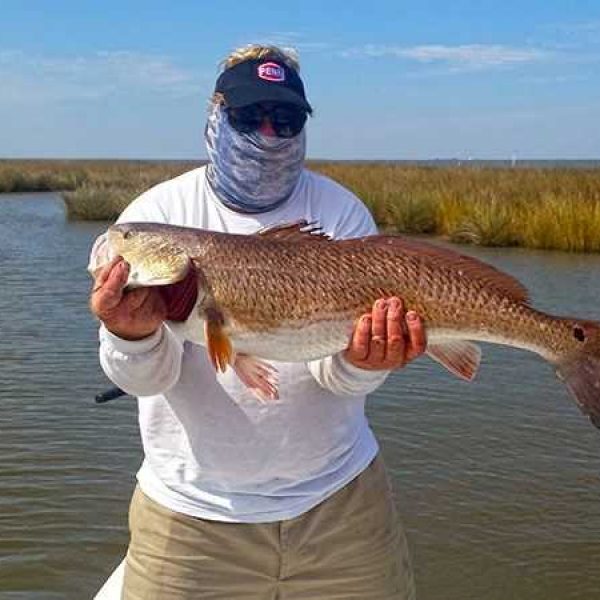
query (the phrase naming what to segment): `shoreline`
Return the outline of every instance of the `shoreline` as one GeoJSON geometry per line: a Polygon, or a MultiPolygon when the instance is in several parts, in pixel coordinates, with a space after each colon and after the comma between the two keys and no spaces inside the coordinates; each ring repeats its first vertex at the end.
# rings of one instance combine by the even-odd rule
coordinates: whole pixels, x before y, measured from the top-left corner
{"type": "MultiPolygon", "coordinates": [[[[517,247],[590,253],[600,252],[600,162],[596,168],[559,166],[552,167],[488,166],[470,161],[467,165],[439,164],[418,165],[385,161],[307,161],[307,168],[332,178],[355,193],[368,207],[380,228],[389,232],[438,237],[452,242],[494,247],[517,247]]],[[[0,159],[0,193],[57,192],[63,197],[69,220],[114,220],[133,198],[156,184],[202,165],[205,161],[52,160],[0,159]]]]}

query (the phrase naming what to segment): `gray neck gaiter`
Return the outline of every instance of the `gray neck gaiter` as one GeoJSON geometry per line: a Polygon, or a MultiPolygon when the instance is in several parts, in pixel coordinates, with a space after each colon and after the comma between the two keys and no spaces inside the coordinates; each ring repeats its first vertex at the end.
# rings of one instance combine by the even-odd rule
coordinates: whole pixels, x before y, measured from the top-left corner
{"type": "Polygon", "coordinates": [[[220,200],[227,206],[235,211],[247,213],[259,213],[269,211],[284,203],[291,195],[300,177],[304,164],[306,142],[304,129],[294,138],[284,138],[265,136],[255,132],[248,134],[240,133],[230,126],[223,107],[217,104],[209,116],[205,132],[205,137],[209,159],[207,170],[208,181],[220,200]]]}

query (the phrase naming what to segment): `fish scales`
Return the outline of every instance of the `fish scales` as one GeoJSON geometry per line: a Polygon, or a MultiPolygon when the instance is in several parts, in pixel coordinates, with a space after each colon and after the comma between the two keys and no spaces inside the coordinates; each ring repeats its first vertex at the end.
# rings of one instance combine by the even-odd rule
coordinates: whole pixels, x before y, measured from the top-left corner
{"type": "Polygon", "coordinates": [[[540,331],[534,318],[528,318],[527,308],[486,287],[479,280],[458,276],[447,267],[427,263],[401,251],[392,252],[386,247],[366,247],[363,252],[350,254],[345,247],[333,244],[324,248],[308,242],[281,242],[274,245],[249,243],[242,250],[229,240],[217,240],[204,257],[206,266],[204,272],[217,302],[226,315],[234,315],[237,326],[256,331],[274,330],[283,325],[285,329],[305,327],[309,323],[352,320],[369,310],[375,300],[383,295],[403,297],[408,309],[416,310],[429,324],[430,334],[435,336],[435,330],[471,331],[478,327],[485,329],[485,325],[493,317],[498,335],[525,342],[540,331]],[[465,304],[474,308],[470,313],[464,310],[465,304]],[[244,257],[238,261],[238,254],[244,257]]]}
{"type": "Polygon", "coordinates": [[[600,325],[595,322],[546,314],[530,306],[525,289],[517,280],[478,260],[444,248],[399,237],[373,236],[352,240],[332,241],[314,233],[306,222],[280,226],[256,235],[235,235],[150,223],[114,225],[94,247],[91,271],[120,254],[130,263],[131,285],[172,285],[189,276],[192,263],[199,291],[195,314],[203,323],[208,352],[217,368],[225,368],[232,359],[231,343],[236,352],[274,360],[307,361],[345,349],[356,318],[369,311],[376,298],[398,296],[423,319],[427,332],[429,355],[457,375],[471,380],[478,368],[480,351],[466,340],[496,343],[531,350],[552,363],[578,404],[596,426],[600,425],[600,325]]]}

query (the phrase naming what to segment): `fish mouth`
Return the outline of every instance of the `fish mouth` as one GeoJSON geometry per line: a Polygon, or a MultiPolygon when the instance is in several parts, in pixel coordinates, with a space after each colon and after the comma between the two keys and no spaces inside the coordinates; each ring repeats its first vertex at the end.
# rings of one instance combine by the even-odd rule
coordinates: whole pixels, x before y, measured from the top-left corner
{"type": "Polygon", "coordinates": [[[93,276],[102,268],[111,261],[113,257],[110,250],[110,246],[108,242],[108,234],[104,233],[97,238],[93,244],[87,269],[89,273],[93,276]]]}

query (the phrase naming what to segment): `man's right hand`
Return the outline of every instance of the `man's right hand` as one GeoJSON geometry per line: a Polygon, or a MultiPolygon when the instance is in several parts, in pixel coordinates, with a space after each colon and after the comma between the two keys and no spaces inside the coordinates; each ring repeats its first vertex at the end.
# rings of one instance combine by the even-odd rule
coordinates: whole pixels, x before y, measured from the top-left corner
{"type": "Polygon", "coordinates": [[[109,331],[119,337],[128,340],[140,340],[153,334],[159,328],[166,317],[167,311],[166,305],[161,295],[156,288],[140,288],[125,292],[124,288],[127,282],[129,271],[129,266],[122,257],[117,257],[104,267],[95,273],[95,277],[90,299],[90,308],[93,314],[102,321],[109,331]]]}

